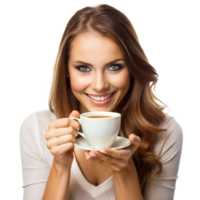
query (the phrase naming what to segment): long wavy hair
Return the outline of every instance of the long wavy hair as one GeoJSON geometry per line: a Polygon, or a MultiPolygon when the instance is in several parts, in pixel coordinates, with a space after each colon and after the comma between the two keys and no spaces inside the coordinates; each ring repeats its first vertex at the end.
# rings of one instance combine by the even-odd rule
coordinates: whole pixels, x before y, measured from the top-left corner
{"type": "Polygon", "coordinates": [[[130,73],[130,86],[127,93],[123,99],[115,109],[114,111],[121,113],[122,119],[119,136],[120,135],[128,138],[131,133],[138,135],[141,139],[141,143],[137,151],[132,158],[135,164],[137,170],[141,191],[147,178],[152,178],[158,176],[162,170],[162,164],[159,160],[159,157],[154,154],[154,143],[157,133],[167,130],[159,127],[165,117],[165,113],[163,111],[167,106],[154,95],[153,90],[154,89],[158,79],[158,75],[155,69],[150,65],[146,56],[140,44],[132,23],[129,20],[123,13],[113,7],[105,4],[92,7],[86,7],[76,12],[68,22],[61,40],[54,68],[53,79],[52,85],[49,98],[49,109],[55,114],[57,118],[61,118],[68,117],[73,110],[79,110],[79,102],[73,94],[70,86],[70,82],[66,75],[68,72],[68,63],[70,47],[70,44],[77,35],[83,32],[92,30],[110,38],[118,44],[124,55],[125,61],[130,73]]]}

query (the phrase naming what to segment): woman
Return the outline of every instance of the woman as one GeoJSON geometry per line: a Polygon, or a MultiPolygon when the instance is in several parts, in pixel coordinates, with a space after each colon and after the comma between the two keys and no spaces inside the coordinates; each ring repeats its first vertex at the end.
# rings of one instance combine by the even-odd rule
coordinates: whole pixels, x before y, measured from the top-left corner
{"type": "Polygon", "coordinates": [[[182,132],[181,128],[174,118],[164,114],[163,110],[166,106],[161,106],[158,102],[163,103],[153,95],[152,89],[156,84],[158,76],[155,69],[150,65],[141,47],[133,26],[124,14],[112,7],[104,4],[96,7],[87,7],[77,11],[67,24],[60,45],[55,65],[52,85],[49,102],[49,110],[33,113],[22,123],[20,138],[24,185],[24,199],[57,199],[68,199],[72,200],[79,199],[114,199],[118,200],[125,199],[166,200],[173,199],[182,148],[182,132]],[[120,150],[114,150],[110,148],[102,148],[103,152],[85,150],[74,146],[80,125],[70,117],[79,117],[81,113],[91,111],[110,111],[122,113],[122,120],[119,135],[129,139],[131,146],[120,150]],[[98,99],[104,96],[103,100],[98,99]],[[110,101],[105,101],[106,97],[110,101]]]}

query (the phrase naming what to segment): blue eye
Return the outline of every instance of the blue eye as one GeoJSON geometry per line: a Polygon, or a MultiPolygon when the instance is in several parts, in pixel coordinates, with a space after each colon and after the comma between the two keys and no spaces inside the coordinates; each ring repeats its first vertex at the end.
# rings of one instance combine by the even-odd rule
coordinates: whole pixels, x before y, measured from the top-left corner
{"type": "Polygon", "coordinates": [[[109,69],[111,69],[111,71],[117,71],[123,68],[121,65],[117,64],[112,64],[114,65],[109,66],[109,69]]]}
{"type": "MultiPolygon", "coordinates": [[[[82,65],[75,67],[76,69],[82,72],[87,72],[90,70],[80,70],[81,68],[84,69],[84,68],[87,69],[91,69],[89,67],[82,65]]],[[[114,65],[110,65],[109,68],[112,66],[116,66],[119,68],[116,70],[110,70],[113,71],[118,71],[123,68],[121,65],[117,64],[112,64],[114,65]]],[[[111,69],[117,68],[115,67],[111,69]]]]}

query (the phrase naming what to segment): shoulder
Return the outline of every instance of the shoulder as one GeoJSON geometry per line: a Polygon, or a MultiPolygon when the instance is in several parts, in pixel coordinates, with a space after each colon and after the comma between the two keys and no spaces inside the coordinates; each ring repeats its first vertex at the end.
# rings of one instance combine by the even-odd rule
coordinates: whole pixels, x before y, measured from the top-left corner
{"type": "Polygon", "coordinates": [[[177,139],[181,139],[183,136],[182,128],[181,127],[177,120],[173,117],[166,114],[166,116],[162,123],[161,123],[159,127],[167,130],[165,131],[163,131],[163,137],[165,138],[172,137],[177,139]]]}
{"type": "Polygon", "coordinates": [[[47,125],[52,121],[56,119],[56,116],[49,110],[41,110],[43,111],[38,111],[31,114],[29,116],[25,118],[21,125],[20,129],[25,128],[25,127],[28,128],[36,128],[34,127],[39,126],[43,125],[45,126],[47,125]]]}
{"type": "Polygon", "coordinates": [[[20,129],[20,146],[22,154],[22,156],[25,154],[29,155],[33,157],[37,156],[37,159],[44,160],[51,166],[52,160],[52,155],[46,146],[45,134],[46,134],[48,130],[48,126],[51,121],[56,120],[56,116],[49,110],[44,110],[36,112],[35,112],[26,117],[22,123],[20,129]],[[22,152],[27,152],[25,153],[22,152]]]}
{"type": "Polygon", "coordinates": [[[175,118],[166,114],[166,116],[162,123],[158,126],[161,128],[166,129],[166,131],[163,131],[157,134],[156,140],[155,143],[155,153],[159,156],[164,156],[167,152],[176,151],[181,151],[182,147],[183,139],[183,133],[182,129],[180,125],[175,118]]]}
{"type": "MultiPolygon", "coordinates": [[[[178,172],[179,166],[182,150],[183,134],[182,129],[180,125],[174,117],[167,115],[163,121],[159,126],[159,128],[166,129],[165,131],[160,132],[156,134],[156,138],[154,148],[154,154],[158,156],[159,160],[162,164],[161,173],[156,177],[147,179],[144,187],[143,194],[144,198],[151,199],[157,199],[158,195],[158,194],[165,193],[166,200],[167,199],[173,199],[174,192],[175,188],[176,180],[178,177],[178,172]]],[[[156,173],[158,169],[158,166],[155,166],[154,172],[156,173]]]]}

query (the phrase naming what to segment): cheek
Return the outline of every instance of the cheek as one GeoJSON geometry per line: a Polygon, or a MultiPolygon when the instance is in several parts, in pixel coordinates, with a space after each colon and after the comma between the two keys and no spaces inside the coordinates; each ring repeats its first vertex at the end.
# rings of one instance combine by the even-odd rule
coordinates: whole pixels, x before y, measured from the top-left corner
{"type": "Polygon", "coordinates": [[[128,73],[124,73],[122,74],[121,74],[117,76],[113,76],[112,79],[110,79],[111,84],[116,88],[118,89],[122,89],[129,88],[129,75],[128,73]]]}
{"type": "Polygon", "coordinates": [[[70,77],[70,81],[71,87],[74,92],[81,92],[85,90],[86,87],[87,89],[88,82],[87,84],[87,79],[82,77],[83,78],[77,77],[70,77]]]}

